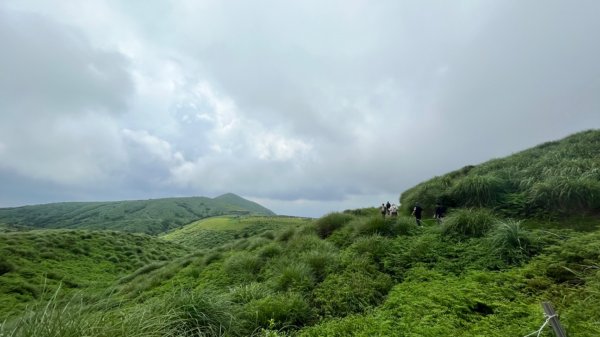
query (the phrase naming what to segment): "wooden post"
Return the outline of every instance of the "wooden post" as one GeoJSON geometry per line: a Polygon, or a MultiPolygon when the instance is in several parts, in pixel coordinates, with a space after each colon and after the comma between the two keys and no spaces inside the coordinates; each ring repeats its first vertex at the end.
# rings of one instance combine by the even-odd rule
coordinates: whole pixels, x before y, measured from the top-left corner
{"type": "Polygon", "coordinates": [[[556,336],[557,337],[565,337],[567,336],[565,331],[561,325],[554,309],[550,303],[548,302],[543,302],[542,305],[543,309],[545,313],[548,317],[551,317],[549,322],[553,329],[556,336]]]}

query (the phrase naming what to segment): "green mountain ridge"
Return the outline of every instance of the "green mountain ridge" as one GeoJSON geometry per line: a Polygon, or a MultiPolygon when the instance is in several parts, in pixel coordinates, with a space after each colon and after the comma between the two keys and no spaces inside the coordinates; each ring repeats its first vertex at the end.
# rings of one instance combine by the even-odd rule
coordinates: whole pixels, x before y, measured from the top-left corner
{"type": "Polygon", "coordinates": [[[152,234],[158,234],[200,219],[216,216],[230,214],[242,215],[246,214],[263,215],[274,215],[274,213],[266,208],[233,194],[226,194],[216,198],[198,197],[190,197],[108,202],[74,202],[56,203],[0,209],[0,222],[7,226],[24,226],[36,228],[59,228],[104,230],[105,229],[152,234]]]}

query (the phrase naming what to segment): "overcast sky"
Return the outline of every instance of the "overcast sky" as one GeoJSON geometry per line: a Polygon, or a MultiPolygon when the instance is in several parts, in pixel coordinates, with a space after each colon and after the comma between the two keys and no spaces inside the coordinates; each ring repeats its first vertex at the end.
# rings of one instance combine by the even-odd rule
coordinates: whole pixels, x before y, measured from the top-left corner
{"type": "Polygon", "coordinates": [[[197,0],[167,1],[54,1],[2,0],[0,4],[0,207],[63,201],[122,200],[194,195],[214,197],[229,191],[258,202],[280,214],[318,216],[333,211],[377,205],[387,200],[398,203],[399,193],[424,180],[464,166],[507,155],[585,129],[600,128],[600,1],[506,1],[364,1],[360,0],[244,1],[197,0]]]}

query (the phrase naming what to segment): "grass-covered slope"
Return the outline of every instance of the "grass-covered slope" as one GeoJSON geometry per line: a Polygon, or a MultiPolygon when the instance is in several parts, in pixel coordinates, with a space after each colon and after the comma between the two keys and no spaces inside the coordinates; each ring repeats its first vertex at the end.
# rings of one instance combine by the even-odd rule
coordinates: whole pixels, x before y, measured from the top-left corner
{"type": "Polygon", "coordinates": [[[161,236],[165,240],[172,241],[193,248],[198,249],[213,248],[240,238],[245,238],[269,231],[287,227],[291,227],[310,223],[314,219],[284,216],[220,216],[200,220],[176,229],[161,236]]]}
{"type": "Polygon", "coordinates": [[[32,230],[34,231],[0,233],[0,304],[0,321],[12,313],[17,313],[33,301],[49,296],[62,284],[63,292],[82,291],[89,293],[103,290],[112,284],[119,278],[145,265],[158,261],[169,261],[176,257],[188,253],[186,249],[178,245],[146,235],[107,231],[97,232],[78,230],[32,230]]]}
{"type": "Polygon", "coordinates": [[[167,231],[199,219],[226,214],[246,214],[269,215],[274,213],[259,205],[232,194],[228,194],[214,199],[203,197],[173,198],[146,200],[110,202],[78,202],[60,203],[0,209],[0,222],[13,226],[22,225],[40,228],[66,228],[105,229],[153,234],[167,231]]]}
{"type": "Polygon", "coordinates": [[[284,228],[270,235],[261,235],[237,240],[211,250],[199,250],[187,256],[147,265],[119,280],[112,295],[102,299],[94,298],[81,302],[72,301],[68,306],[42,303],[19,320],[8,322],[0,328],[8,336],[197,336],[481,336],[524,336],[538,329],[545,319],[539,304],[543,301],[551,301],[559,313],[562,324],[570,335],[595,336],[600,335],[600,275],[597,269],[600,259],[597,243],[600,238],[600,232],[577,232],[571,229],[549,230],[527,229],[487,211],[467,215],[476,218],[477,224],[458,221],[464,214],[451,214],[441,227],[429,220],[423,228],[417,228],[412,218],[385,219],[375,216],[334,213],[308,224],[284,228]],[[56,327],[53,335],[43,330],[48,326],[56,327]]]}
{"type": "Polygon", "coordinates": [[[416,201],[421,203],[428,214],[432,212],[437,201],[448,207],[484,207],[496,210],[508,216],[519,217],[548,217],[560,215],[600,214],[600,130],[590,130],[575,134],[558,141],[548,142],[504,158],[491,160],[477,166],[467,166],[459,170],[426,181],[402,193],[400,200],[402,212],[409,213],[416,201]]]}

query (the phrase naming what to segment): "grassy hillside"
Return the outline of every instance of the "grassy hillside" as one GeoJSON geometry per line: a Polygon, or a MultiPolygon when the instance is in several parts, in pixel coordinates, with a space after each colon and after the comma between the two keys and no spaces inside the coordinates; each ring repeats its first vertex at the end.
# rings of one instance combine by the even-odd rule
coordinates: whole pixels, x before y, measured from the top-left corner
{"type": "MultiPolygon", "coordinates": [[[[6,336],[96,336],[117,335],[140,336],[360,336],[523,336],[538,329],[545,319],[539,305],[541,301],[551,301],[559,312],[561,321],[570,335],[597,336],[600,332],[600,275],[597,271],[600,257],[597,247],[600,232],[577,232],[571,229],[549,230],[528,229],[488,212],[467,215],[478,220],[476,224],[456,224],[461,214],[452,214],[441,227],[429,221],[424,228],[417,228],[412,218],[383,219],[379,217],[334,213],[309,224],[281,229],[272,236],[256,236],[235,241],[211,250],[205,250],[169,261],[150,264],[119,280],[115,285],[116,292],[105,298],[90,298],[83,302],[72,301],[69,306],[40,303],[38,311],[33,310],[19,321],[7,322],[2,328],[6,336]],[[44,332],[42,326],[55,326],[55,335],[44,332]]],[[[551,336],[548,330],[541,336],[551,336]]]]}
{"type": "Polygon", "coordinates": [[[178,256],[186,254],[187,250],[181,246],[146,235],[121,233],[112,231],[95,232],[79,230],[35,230],[33,231],[0,233],[0,304],[0,322],[10,314],[21,312],[25,306],[35,300],[46,299],[62,284],[62,293],[71,293],[75,291],[84,291],[90,293],[103,290],[119,278],[145,265],[159,261],[169,261],[178,256]]]}
{"type": "Polygon", "coordinates": [[[416,202],[420,202],[428,214],[432,212],[437,201],[451,208],[468,207],[484,207],[493,209],[507,216],[518,217],[540,217],[551,218],[555,216],[565,216],[585,214],[589,215],[600,214],[600,130],[591,130],[575,134],[559,141],[549,142],[504,158],[492,160],[476,166],[467,166],[459,170],[426,181],[404,192],[400,197],[401,209],[405,214],[409,213],[416,202]]]}
{"type": "Polygon", "coordinates": [[[271,211],[259,205],[232,194],[227,194],[213,199],[204,197],[174,198],[147,200],[111,202],[78,202],[60,203],[0,209],[0,222],[14,226],[29,226],[39,228],[66,228],[105,229],[152,234],[164,232],[199,219],[226,214],[244,214],[273,215],[271,211]]]}
{"type": "MultiPolygon", "coordinates": [[[[104,296],[74,296],[69,303],[54,300],[40,301],[23,315],[0,325],[0,335],[7,336],[294,336],[427,336],[525,336],[539,329],[546,319],[539,303],[552,302],[568,335],[600,337],[600,233],[596,200],[596,174],[600,136],[598,131],[588,131],[511,156],[454,172],[423,183],[402,194],[404,212],[409,212],[409,204],[419,200],[429,211],[438,197],[452,209],[440,225],[428,217],[419,228],[412,217],[381,218],[376,209],[355,210],[329,214],[315,221],[292,221],[279,229],[262,232],[249,230],[259,217],[218,217],[198,222],[165,235],[170,239],[188,245],[192,253],[149,263],[111,283],[112,293],[104,296]],[[208,232],[221,233],[228,231],[238,233],[225,242],[209,239],[208,232]]],[[[552,336],[548,326],[538,336],[552,336]]],[[[1,235],[20,235],[24,233],[12,232],[1,235]]]]}
{"type": "Polygon", "coordinates": [[[277,229],[305,224],[312,222],[313,220],[309,218],[303,218],[283,216],[222,216],[203,219],[174,230],[161,236],[163,239],[174,242],[193,248],[199,249],[216,247],[239,238],[245,238],[277,229]]]}

